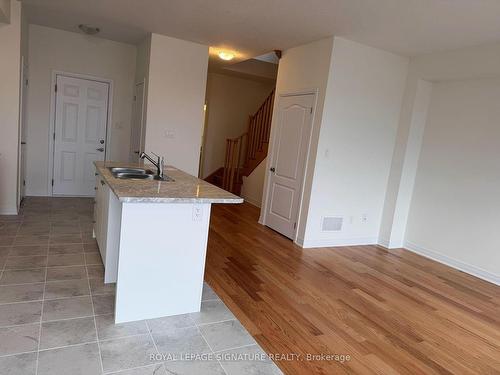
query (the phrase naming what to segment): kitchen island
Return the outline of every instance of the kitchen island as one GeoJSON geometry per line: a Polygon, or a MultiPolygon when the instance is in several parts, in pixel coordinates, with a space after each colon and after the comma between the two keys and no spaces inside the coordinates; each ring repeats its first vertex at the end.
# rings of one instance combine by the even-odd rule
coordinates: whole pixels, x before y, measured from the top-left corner
{"type": "Polygon", "coordinates": [[[211,204],[216,203],[243,203],[241,198],[172,167],[165,167],[164,174],[173,180],[164,181],[140,179],[124,179],[115,177],[109,168],[118,167],[131,167],[148,169],[142,165],[111,162],[96,162],[96,202],[94,212],[94,232],[104,265],[105,283],[116,282],[115,323],[120,323],[200,311],[211,204]]]}

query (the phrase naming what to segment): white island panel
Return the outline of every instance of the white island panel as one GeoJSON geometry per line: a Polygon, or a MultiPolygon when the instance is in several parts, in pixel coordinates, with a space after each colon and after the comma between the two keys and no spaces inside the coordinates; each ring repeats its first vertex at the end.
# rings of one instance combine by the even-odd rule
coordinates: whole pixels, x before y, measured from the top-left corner
{"type": "Polygon", "coordinates": [[[207,203],[122,203],[115,314],[115,323],[120,323],[200,311],[210,215],[211,204],[207,203]]]}

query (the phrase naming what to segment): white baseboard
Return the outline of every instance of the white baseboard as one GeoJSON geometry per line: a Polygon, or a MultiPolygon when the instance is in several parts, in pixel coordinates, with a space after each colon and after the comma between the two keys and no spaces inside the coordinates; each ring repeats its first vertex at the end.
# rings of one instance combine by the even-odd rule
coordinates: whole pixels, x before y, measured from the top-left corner
{"type": "Polygon", "coordinates": [[[388,249],[389,249],[390,245],[390,241],[386,239],[382,238],[379,238],[378,240],[378,244],[388,249]]]}
{"type": "Polygon", "coordinates": [[[0,215],[17,215],[18,213],[17,208],[7,207],[0,207],[0,215]]]}
{"type": "Polygon", "coordinates": [[[248,203],[249,203],[259,208],[261,207],[261,201],[260,201],[257,199],[250,197],[242,195],[241,197],[248,203]]]}
{"type": "Polygon", "coordinates": [[[405,240],[404,248],[410,251],[425,257],[459,270],[484,280],[500,286],[500,275],[495,274],[477,267],[463,262],[447,256],[428,249],[416,244],[405,240]]]}
{"type": "Polygon", "coordinates": [[[373,245],[378,244],[378,237],[356,237],[354,238],[349,238],[327,239],[315,239],[306,241],[301,238],[297,238],[296,243],[300,246],[304,248],[310,248],[333,247],[348,246],[369,245],[373,245]]]}

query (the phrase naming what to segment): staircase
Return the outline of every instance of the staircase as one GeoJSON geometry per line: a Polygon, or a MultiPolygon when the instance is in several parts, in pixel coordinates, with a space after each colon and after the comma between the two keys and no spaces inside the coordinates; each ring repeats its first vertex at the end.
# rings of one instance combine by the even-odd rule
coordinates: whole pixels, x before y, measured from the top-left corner
{"type": "Polygon", "coordinates": [[[247,176],[266,158],[268,151],[270,133],[275,90],[273,90],[260,107],[255,114],[249,116],[247,132],[235,138],[226,139],[226,149],[224,166],[205,179],[207,181],[220,187],[237,195],[241,194],[241,188],[243,181],[243,176],[247,176]]]}

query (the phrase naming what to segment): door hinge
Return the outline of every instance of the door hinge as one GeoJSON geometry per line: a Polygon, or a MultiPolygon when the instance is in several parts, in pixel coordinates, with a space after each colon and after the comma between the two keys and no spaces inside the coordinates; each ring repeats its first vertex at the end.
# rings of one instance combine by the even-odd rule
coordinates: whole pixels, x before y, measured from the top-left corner
{"type": "Polygon", "coordinates": [[[297,225],[297,224],[295,221],[293,228],[294,226],[294,231],[296,229],[297,225]]]}
{"type": "Polygon", "coordinates": [[[55,141],[55,131],[53,134],[53,138],[55,141]]]}
{"type": "Polygon", "coordinates": [[[25,82],[26,87],[28,87],[29,83],[29,81],[27,78],[25,82]]]}
{"type": "Polygon", "coordinates": [[[136,101],[137,99],[136,95],[134,95],[133,100],[136,101]]]}
{"type": "Polygon", "coordinates": [[[24,179],[23,182],[23,186],[27,185],[26,184],[24,179]]]}
{"type": "Polygon", "coordinates": [[[57,92],[58,88],[57,84],[55,84],[55,92],[57,92]]]}
{"type": "Polygon", "coordinates": [[[54,186],[54,179],[52,179],[51,182],[52,186],[54,186]]]}
{"type": "Polygon", "coordinates": [[[311,106],[310,110],[310,114],[314,113],[313,112],[313,108],[311,106]]]}

